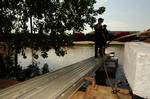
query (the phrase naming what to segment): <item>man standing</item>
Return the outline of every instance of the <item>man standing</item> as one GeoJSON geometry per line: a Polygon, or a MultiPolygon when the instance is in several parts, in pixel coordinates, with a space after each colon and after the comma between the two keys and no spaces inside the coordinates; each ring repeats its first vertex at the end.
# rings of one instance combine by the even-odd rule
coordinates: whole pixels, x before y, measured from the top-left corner
{"type": "Polygon", "coordinates": [[[105,38],[104,36],[105,41],[104,42],[104,46],[103,51],[105,55],[105,51],[107,43],[107,42],[109,39],[109,34],[107,29],[107,25],[105,23],[103,26],[103,31],[105,38]]]}
{"type": "Polygon", "coordinates": [[[105,42],[103,30],[102,24],[104,20],[103,18],[99,18],[98,21],[99,22],[95,25],[94,30],[95,28],[95,58],[99,57],[98,56],[98,49],[99,47],[99,52],[102,58],[103,54],[102,50],[105,42]]]}

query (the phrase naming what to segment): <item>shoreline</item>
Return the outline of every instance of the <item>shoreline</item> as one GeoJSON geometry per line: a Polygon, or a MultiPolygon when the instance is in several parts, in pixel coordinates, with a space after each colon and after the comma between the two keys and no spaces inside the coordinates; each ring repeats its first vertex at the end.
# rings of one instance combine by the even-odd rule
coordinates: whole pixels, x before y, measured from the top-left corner
{"type": "MultiPolygon", "coordinates": [[[[76,41],[72,43],[75,45],[94,45],[94,42],[92,41],[76,41]]],[[[126,42],[113,41],[109,43],[111,44],[109,45],[124,45],[125,43],[126,42]]]]}

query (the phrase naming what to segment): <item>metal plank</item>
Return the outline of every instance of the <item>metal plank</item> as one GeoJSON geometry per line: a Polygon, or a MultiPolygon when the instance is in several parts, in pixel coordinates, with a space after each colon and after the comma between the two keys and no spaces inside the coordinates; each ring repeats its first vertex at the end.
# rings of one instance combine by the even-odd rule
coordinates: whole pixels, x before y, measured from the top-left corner
{"type": "MultiPolygon", "coordinates": [[[[79,83],[78,81],[81,81],[82,78],[87,75],[88,75],[97,69],[103,63],[104,59],[94,59],[94,57],[90,57],[92,58],[89,58],[80,62],[76,63],[61,69],[54,72],[43,75],[24,82],[8,88],[0,91],[0,99],[54,99],[58,98],[64,94],[65,94],[65,97],[69,97],[67,93],[69,91],[67,90],[72,90],[72,94],[82,83],[82,82],[79,83]]],[[[70,92],[71,94],[71,91],[70,92]]]]}

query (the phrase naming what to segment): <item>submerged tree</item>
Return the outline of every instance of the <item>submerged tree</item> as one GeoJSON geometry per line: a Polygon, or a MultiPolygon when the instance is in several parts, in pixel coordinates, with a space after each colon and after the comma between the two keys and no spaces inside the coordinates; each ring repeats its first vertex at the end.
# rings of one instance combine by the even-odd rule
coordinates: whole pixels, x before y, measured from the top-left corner
{"type": "MultiPolygon", "coordinates": [[[[33,47],[33,49],[38,50],[40,49],[42,51],[41,54],[43,57],[47,57],[46,51],[47,51],[51,48],[55,48],[57,56],[58,55],[64,55],[64,53],[62,53],[61,46],[69,44],[68,40],[72,41],[66,37],[68,37],[68,34],[64,34],[66,30],[74,30],[79,31],[83,30],[86,24],[90,25],[92,28],[96,20],[95,16],[101,14],[105,11],[105,7],[98,7],[100,8],[95,10],[94,5],[96,2],[96,0],[0,0],[0,34],[6,35],[7,34],[15,34],[15,36],[10,36],[11,40],[7,40],[9,41],[13,41],[13,43],[8,45],[12,45],[15,47],[15,51],[16,53],[22,52],[22,54],[25,58],[24,49],[26,47],[33,47]]],[[[15,64],[17,67],[17,53],[16,55],[16,64],[15,64]]],[[[33,53],[35,57],[37,57],[36,53],[33,53]]]]}

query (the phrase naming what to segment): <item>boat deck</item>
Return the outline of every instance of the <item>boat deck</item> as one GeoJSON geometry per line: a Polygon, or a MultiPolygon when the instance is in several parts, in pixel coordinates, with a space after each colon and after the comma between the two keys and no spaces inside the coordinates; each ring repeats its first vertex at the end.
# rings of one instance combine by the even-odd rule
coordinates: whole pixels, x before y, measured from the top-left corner
{"type": "Polygon", "coordinates": [[[126,89],[117,89],[120,91],[116,94],[113,94],[112,91],[111,87],[102,86],[98,86],[97,84],[96,88],[94,88],[91,86],[89,86],[86,92],[80,91],[79,91],[73,95],[70,99],[132,99],[131,95],[130,95],[128,90],[126,89]]]}

